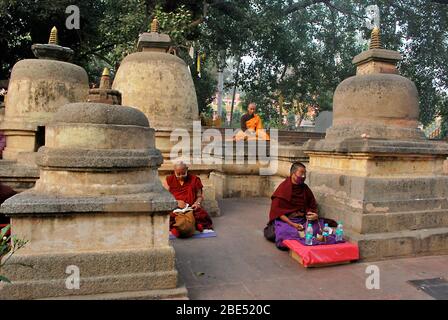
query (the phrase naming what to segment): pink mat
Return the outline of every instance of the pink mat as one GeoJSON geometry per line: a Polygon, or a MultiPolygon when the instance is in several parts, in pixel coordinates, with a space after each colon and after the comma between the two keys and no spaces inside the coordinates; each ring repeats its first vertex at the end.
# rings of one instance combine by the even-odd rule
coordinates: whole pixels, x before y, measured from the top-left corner
{"type": "Polygon", "coordinates": [[[282,243],[291,250],[301,257],[303,266],[307,267],[309,266],[331,264],[345,262],[359,260],[359,249],[357,245],[349,242],[339,243],[340,244],[309,246],[303,245],[296,240],[286,240],[282,243]]]}

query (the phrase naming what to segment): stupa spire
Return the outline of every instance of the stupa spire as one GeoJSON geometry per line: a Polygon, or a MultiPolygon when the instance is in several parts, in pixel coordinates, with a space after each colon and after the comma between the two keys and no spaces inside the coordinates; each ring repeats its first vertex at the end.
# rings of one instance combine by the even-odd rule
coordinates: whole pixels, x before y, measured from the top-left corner
{"type": "Polygon", "coordinates": [[[371,34],[371,40],[370,44],[369,49],[383,49],[381,41],[381,33],[379,27],[374,27],[371,34]]]}
{"type": "Polygon", "coordinates": [[[106,66],[103,71],[100,82],[100,89],[111,89],[110,76],[110,72],[108,68],[106,66]]]}
{"type": "Polygon", "coordinates": [[[150,28],[150,32],[156,33],[160,33],[160,24],[157,18],[158,17],[155,17],[152,22],[150,28]]]}
{"type": "Polygon", "coordinates": [[[58,31],[56,27],[54,26],[51,30],[48,44],[58,45],[58,31]]]}

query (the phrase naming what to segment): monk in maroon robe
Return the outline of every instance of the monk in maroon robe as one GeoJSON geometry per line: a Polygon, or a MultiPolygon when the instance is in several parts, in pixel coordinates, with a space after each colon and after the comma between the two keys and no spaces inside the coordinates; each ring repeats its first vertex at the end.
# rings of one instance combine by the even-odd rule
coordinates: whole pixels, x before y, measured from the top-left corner
{"type": "MultiPolygon", "coordinates": [[[[305,230],[307,221],[314,221],[318,220],[317,205],[315,198],[310,188],[304,182],[306,178],[306,167],[301,163],[297,162],[292,165],[290,172],[290,177],[284,180],[275,191],[271,198],[272,200],[268,225],[265,230],[265,235],[268,240],[275,241],[276,245],[279,249],[285,249],[282,243],[285,240],[299,239],[298,231],[305,230]]],[[[318,228],[318,224],[313,224],[313,229],[318,228]]]]}
{"type": "MultiPolygon", "coordinates": [[[[0,205],[9,198],[18,193],[8,186],[3,184],[0,181],[0,205]]],[[[0,225],[1,225],[9,224],[9,220],[11,220],[4,215],[0,213],[0,225]]]]}
{"type": "MultiPolygon", "coordinates": [[[[204,199],[203,192],[203,186],[200,178],[188,172],[188,167],[183,163],[182,162],[175,164],[174,173],[166,178],[166,187],[174,196],[178,203],[178,208],[182,209],[189,205],[194,210],[193,213],[196,225],[195,226],[197,231],[201,232],[206,229],[213,229],[213,224],[208,212],[201,207],[201,203],[204,199]]],[[[175,215],[173,212],[170,216],[170,229],[175,233],[175,229],[173,230],[173,226],[175,223],[175,215]]]]}

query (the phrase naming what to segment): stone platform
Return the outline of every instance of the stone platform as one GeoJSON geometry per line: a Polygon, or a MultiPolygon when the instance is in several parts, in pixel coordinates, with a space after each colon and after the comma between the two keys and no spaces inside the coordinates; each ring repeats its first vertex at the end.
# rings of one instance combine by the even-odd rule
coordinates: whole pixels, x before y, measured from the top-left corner
{"type": "Polygon", "coordinates": [[[268,198],[254,198],[252,199],[226,199],[218,201],[223,215],[214,219],[217,233],[217,238],[178,240],[172,241],[176,252],[177,268],[188,290],[190,299],[198,300],[215,299],[219,300],[242,299],[256,300],[261,299],[310,299],[314,300],[331,299],[391,299],[395,300],[412,299],[433,299],[429,296],[411,285],[406,281],[442,277],[448,280],[448,255],[440,256],[415,257],[367,263],[363,262],[331,267],[307,269],[302,267],[285,253],[275,248],[274,244],[265,240],[262,233],[267,218],[270,202],[268,198]],[[368,290],[365,285],[367,277],[366,268],[370,265],[377,265],[380,271],[380,290],[368,290]]]}
{"type": "Polygon", "coordinates": [[[361,257],[365,260],[376,260],[408,256],[418,254],[423,255],[448,254],[448,188],[448,177],[443,171],[448,145],[442,142],[428,141],[389,141],[377,139],[347,139],[339,142],[330,139],[310,142],[305,147],[310,157],[308,169],[309,184],[313,191],[319,204],[320,212],[327,218],[343,221],[348,237],[359,244],[361,257]]]}

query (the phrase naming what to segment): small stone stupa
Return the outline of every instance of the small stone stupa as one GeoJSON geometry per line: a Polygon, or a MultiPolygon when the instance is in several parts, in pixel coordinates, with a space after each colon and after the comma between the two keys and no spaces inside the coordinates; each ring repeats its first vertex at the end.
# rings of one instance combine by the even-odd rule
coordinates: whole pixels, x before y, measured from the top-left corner
{"type": "Polygon", "coordinates": [[[87,74],[84,69],[69,62],[73,55],[73,50],[58,45],[57,29],[53,27],[48,44],[34,44],[31,49],[38,59],[26,59],[20,61],[13,66],[7,94],[4,121],[0,124],[0,128],[6,136],[6,147],[3,152],[3,159],[0,165],[0,176],[3,181],[19,189],[30,187],[38,177],[36,177],[37,168],[35,164],[35,156],[37,149],[45,144],[45,126],[57,110],[64,104],[85,101],[87,97],[89,88],[87,74]]]}
{"type": "Polygon", "coordinates": [[[359,244],[362,258],[371,260],[405,256],[448,253],[448,178],[443,171],[443,163],[448,154],[448,143],[427,140],[418,126],[419,108],[419,98],[415,83],[399,75],[395,64],[402,59],[400,53],[382,48],[379,28],[375,28],[372,33],[370,49],[355,57],[353,62],[357,67],[357,74],[343,81],[337,88],[334,95],[334,115],[333,126],[327,130],[326,138],[319,141],[310,141],[303,147],[310,158],[309,181],[319,203],[322,216],[343,221],[348,237],[359,244]]]}
{"type": "Polygon", "coordinates": [[[154,146],[154,132],[144,114],[135,108],[101,103],[76,103],[62,106],[46,129],[46,146],[39,149],[37,160],[41,173],[35,187],[9,199],[1,206],[2,212],[11,218],[12,233],[29,242],[9,260],[1,272],[11,280],[12,284],[0,283],[0,299],[27,299],[73,297],[95,299],[141,299],[186,298],[186,289],[178,284],[178,275],[175,265],[175,252],[169,241],[169,212],[176,207],[176,202],[170,193],[164,189],[159,179],[157,169],[163,161],[161,154],[154,146]],[[78,271],[81,278],[74,279],[78,271]]]}
{"type": "Polygon", "coordinates": [[[122,101],[121,94],[119,91],[111,89],[110,71],[108,68],[104,68],[101,78],[99,88],[93,88],[89,90],[89,95],[88,102],[104,103],[108,104],[117,105],[121,105],[122,101]]]}

